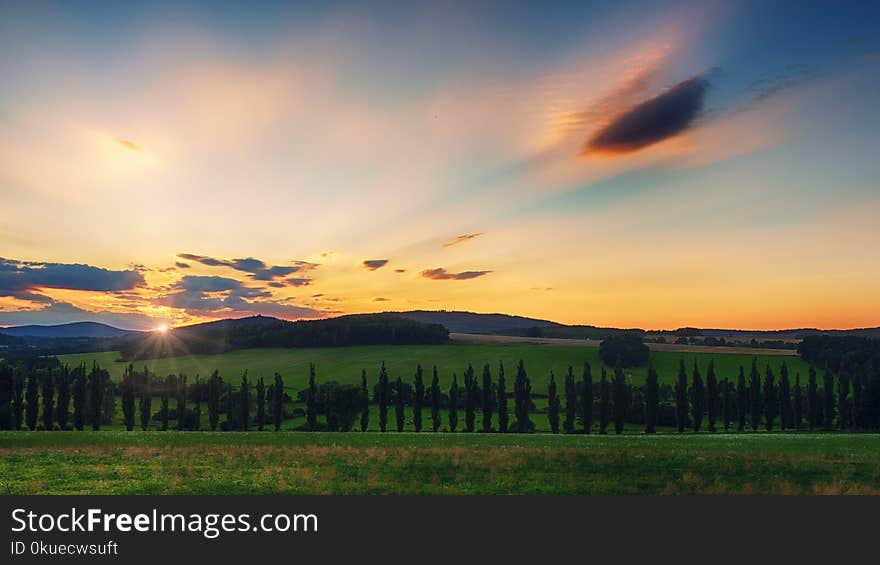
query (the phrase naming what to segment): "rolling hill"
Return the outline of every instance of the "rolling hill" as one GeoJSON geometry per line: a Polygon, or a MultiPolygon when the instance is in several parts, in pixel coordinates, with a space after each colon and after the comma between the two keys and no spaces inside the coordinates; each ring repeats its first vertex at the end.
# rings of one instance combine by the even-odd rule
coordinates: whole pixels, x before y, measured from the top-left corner
{"type": "Polygon", "coordinates": [[[133,330],[125,330],[101,323],[95,322],[74,322],[57,325],[29,325],[0,328],[0,333],[11,336],[18,337],[61,338],[112,338],[141,333],[133,330]]]}

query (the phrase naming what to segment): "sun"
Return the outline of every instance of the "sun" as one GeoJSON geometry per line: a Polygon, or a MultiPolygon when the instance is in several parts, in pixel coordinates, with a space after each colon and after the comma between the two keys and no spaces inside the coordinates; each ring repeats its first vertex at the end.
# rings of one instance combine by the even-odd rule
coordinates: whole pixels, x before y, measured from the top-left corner
{"type": "Polygon", "coordinates": [[[155,328],[155,331],[159,333],[164,334],[168,332],[170,327],[166,324],[161,324],[155,328]]]}

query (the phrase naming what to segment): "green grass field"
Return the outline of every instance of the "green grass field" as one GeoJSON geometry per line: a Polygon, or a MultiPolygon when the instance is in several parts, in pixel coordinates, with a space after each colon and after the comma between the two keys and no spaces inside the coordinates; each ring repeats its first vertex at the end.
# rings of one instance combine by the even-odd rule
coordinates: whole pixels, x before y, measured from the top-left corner
{"type": "MultiPolygon", "coordinates": [[[[535,392],[545,393],[551,369],[555,372],[559,384],[569,365],[574,366],[576,377],[580,378],[584,361],[591,363],[594,381],[598,381],[600,364],[597,347],[563,347],[551,345],[516,344],[452,344],[431,346],[364,346],[332,348],[271,349],[249,349],[230,352],[219,355],[187,356],[136,362],[138,368],[145,365],[160,376],[184,373],[191,379],[197,374],[207,376],[216,368],[225,379],[236,383],[246,369],[252,381],[262,375],[269,381],[277,370],[283,377],[286,386],[298,391],[306,386],[308,375],[308,363],[315,363],[319,382],[332,380],[342,383],[360,384],[361,370],[366,368],[371,385],[377,380],[380,365],[385,362],[390,378],[395,379],[399,376],[411,383],[417,364],[422,363],[429,384],[431,368],[437,365],[442,386],[448,388],[454,370],[458,375],[460,383],[468,363],[472,363],[479,379],[484,364],[489,362],[495,379],[499,362],[504,362],[508,383],[512,386],[517,361],[523,360],[535,392]]],[[[752,355],[732,353],[715,354],[664,352],[652,351],[651,359],[658,371],[661,382],[672,384],[677,376],[679,360],[684,358],[689,374],[695,359],[704,375],[710,359],[714,360],[718,377],[727,377],[735,381],[740,365],[749,373],[752,355]]],[[[112,379],[120,379],[126,363],[119,361],[116,351],[59,356],[63,361],[72,365],[96,361],[111,372],[112,379]]],[[[765,364],[770,363],[777,375],[782,361],[788,365],[792,379],[798,371],[805,383],[808,367],[799,357],[760,355],[757,362],[763,376],[765,364]]],[[[648,367],[641,367],[627,371],[634,385],[644,383],[648,367]]]]}
{"type": "Polygon", "coordinates": [[[610,436],[482,434],[275,433],[139,432],[0,432],[0,493],[9,494],[582,494],[880,494],[880,435],[874,434],[679,434],[610,436]]]}

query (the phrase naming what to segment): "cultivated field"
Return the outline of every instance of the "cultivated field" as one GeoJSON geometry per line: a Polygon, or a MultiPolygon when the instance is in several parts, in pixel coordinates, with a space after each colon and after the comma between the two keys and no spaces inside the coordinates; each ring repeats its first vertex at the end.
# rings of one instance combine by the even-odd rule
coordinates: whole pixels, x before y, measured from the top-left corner
{"type": "Polygon", "coordinates": [[[880,494],[880,435],[874,434],[684,434],[601,436],[482,434],[343,433],[73,432],[0,432],[0,492],[11,494],[583,494],[880,494]]]}

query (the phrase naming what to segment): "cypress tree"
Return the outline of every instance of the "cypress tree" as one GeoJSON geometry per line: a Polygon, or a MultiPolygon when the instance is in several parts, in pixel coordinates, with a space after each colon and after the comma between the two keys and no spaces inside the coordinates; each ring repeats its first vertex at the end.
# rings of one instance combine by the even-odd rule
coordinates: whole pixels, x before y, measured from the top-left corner
{"type": "Polygon", "coordinates": [[[405,418],[405,403],[403,383],[400,377],[397,378],[397,387],[395,408],[396,416],[396,424],[397,432],[401,432],[404,430],[405,418]]]}
{"type": "Polygon", "coordinates": [[[245,371],[241,379],[240,394],[240,406],[241,428],[244,432],[249,430],[250,414],[250,384],[247,378],[247,372],[245,371]]]}
{"type": "Polygon", "coordinates": [[[313,363],[309,363],[309,378],[308,387],[306,395],[306,409],[307,431],[313,431],[317,430],[317,407],[316,409],[317,393],[315,367],[313,363]]]}
{"type": "Polygon", "coordinates": [[[430,392],[431,402],[432,431],[437,432],[441,426],[440,405],[441,395],[440,390],[438,373],[436,365],[434,365],[430,392]]]}
{"type": "Polygon", "coordinates": [[[24,410],[24,374],[21,369],[15,368],[12,373],[13,389],[11,402],[12,406],[12,413],[13,427],[16,431],[20,431],[22,427],[24,410]]]}
{"type": "Polygon", "coordinates": [[[152,393],[152,378],[146,365],[140,375],[140,398],[139,402],[140,420],[140,424],[143,431],[147,430],[149,426],[149,422],[151,415],[152,393]]]}
{"type": "Polygon", "coordinates": [[[628,392],[623,369],[619,365],[615,368],[614,385],[614,425],[616,434],[621,434],[624,429],[628,400],[628,392]]]}
{"type": "Polygon", "coordinates": [[[609,421],[609,389],[606,370],[604,366],[602,366],[599,387],[599,431],[602,435],[607,434],[607,428],[609,421]]]}
{"type": "Polygon", "coordinates": [[[847,429],[849,421],[848,413],[847,400],[849,393],[849,377],[844,373],[842,371],[838,378],[838,421],[839,429],[843,430],[847,429]]]}
{"type": "Polygon", "coordinates": [[[225,388],[225,399],[226,429],[221,431],[231,431],[238,428],[233,411],[233,387],[230,381],[225,388]]]}
{"type": "Polygon", "coordinates": [[[565,412],[564,429],[566,434],[570,434],[574,433],[577,408],[577,394],[573,372],[573,368],[570,364],[565,379],[565,412]]]}
{"type": "Polygon", "coordinates": [[[707,370],[706,385],[708,429],[711,433],[716,431],[716,422],[718,414],[719,394],[717,378],[715,374],[714,365],[714,360],[710,360],[707,370]]]}
{"type": "Polygon", "coordinates": [[[457,410],[459,395],[459,389],[457,381],[457,375],[453,371],[453,380],[449,392],[449,410],[448,414],[449,428],[450,432],[455,432],[457,425],[457,410]]]}
{"type": "Polygon", "coordinates": [[[531,405],[531,384],[521,359],[518,364],[515,385],[517,428],[518,433],[526,433],[532,431],[533,425],[529,417],[529,413],[531,405]]]}
{"type": "Polygon", "coordinates": [[[48,371],[43,375],[42,384],[42,414],[43,428],[48,431],[52,430],[54,418],[53,419],[54,405],[54,371],[48,371]]]}
{"type": "Polygon", "coordinates": [[[550,376],[550,380],[548,386],[548,419],[551,430],[552,433],[557,434],[559,431],[559,416],[560,404],[555,379],[555,375],[551,369],[550,376]]]}
{"type": "Polygon", "coordinates": [[[135,411],[134,400],[135,396],[134,377],[134,372],[133,365],[129,364],[124,371],[122,379],[122,407],[124,419],[124,424],[127,431],[133,431],[135,420],[135,411]]]}
{"type": "Polygon", "coordinates": [[[385,432],[387,425],[388,396],[389,392],[389,385],[386,368],[383,361],[380,371],[378,386],[376,393],[378,397],[379,413],[379,423],[381,432],[385,432]]]}
{"type": "Polygon", "coordinates": [[[746,420],[749,404],[749,392],[746,385],[744,370],[740,365],[737,383],[737,431],[742,432],[745,430],[746,420]]]}
{"type": "Polygon", "coordinates": [[[31,431],[36,430],[37,426],[39,410],[38,399],[39,401],[39,384],[37,374],[33,372],[28,375],[25,397],[26,402],[25,413],[25,420],[28,427],[31,431]]]}
{"type": "Polygon", "coordinates": [[[760,376],[757,367],[757,359],[753,357],[751,370],[750,387],[750,424],[753,431],[757,431],[760,424],[761,408],[761,387],[760,376]]]}
{"type": "Polygon", "coordinates": [[[369,400],[369,394],[366,369],[362,369],[362,399],[363,403],[361,411],[360,426],[362,432],[366,432],[368,430],[370,405],[369,400]]]}
{"type": "Polygon", "coordinates": [[[772,431],[775,418],[777,414],[778,402],[773,371],[769,364],[767,364],[765,372],[764,392],[765,406],[765,430],[772,431]]]}
{"type": "Polygon", "coordinates": [[[807,394],[807,414],[808,430],[813,431],[817,425],[821,425],[818,418],[818,406],[817,384],[815,368],[811,365],[809,368],[807,394]]]}
{"type": "Polygon", "coordinates": [[[70,381],[71,377],[69,367],[65,364],[61,369],[60,377],[57,386],[58,394],[56,413],[58,423],[61,430],[67,430],[69,421],[69,412],[71,397],[70,381]]]}
{"type": "Polygon", "coordinates": [[[852,388],[853,394],[852,411],[850,419],[851,425],[856,429],[863,427],[863,401],[862,394],[863,390],[862,381],[859,374],[856,374],[852,380],[852,388]]]}
{"type": "Polygon", "coordinates": [[[160,426],[160,431],[167,431],[168,427],[169,413],[169,405],[170,391],[173,386],[173,375],[168,375],[160,385],[160,426]]]}
{"type": "Polygon", "coordinates": [[[273,424],[276,432],[280,431],[283,419],[283,411],[284,389],[283,379],[277,371],[274,375],[274,381],[272,397],[273,419],[273,424]]]}
{"type": "Polygon", "coordinates": [[[257,423],[258,431],[263,431],[265,423],[265,385],[263,377],[260,377],[257,382],[256,387],[256,391],[257,423]]]}
{"type": "Polygon", "coordinates": [[[481,400],[482,418],[482,432],[487,433],[492,432],[492,419],[494,407],[493,386],[489,364],[485,363],[482,376],[482,396],[481,400]]]}
{"type": "MultiPolygon", "coordinates": [[[[212,431],[216,431],[219,421],[220,403],[220,379],[218,371],[215,369],[210,378],[208,384],[208,411],[210,430],[212,431]]],[[[278,394],[277,389],[275,394],[278,394]]]]}
{"type": "Polygon", "coordinates": [[[826,367],[823,377],[823,398],[824,402],[823,413],[823,422],[825,429],[831,429],[833,420],[834,408],[834,400],[835,398],[833,389],[834,377],[826,367]]]}
{"type": "Polygon", "coordinates": [[[193,429],[197,431],[200,430],[201,422],[201,404],[203,393],[203,386],[200,380],[200,376],[197,374],[192,388],[193,406],[193,429]]]}
{"type": "Polygon", "coordinates": [[[659,389],[658,376],[653,364],[650,364],[648,370],[644,392],[645,400],[645,432],[653,435],[656,431],[656,427],[659,405],[659,389]]]}
{"type": "Polygon", "coordinates": [[[692,406],[693,428],[695,433],[699,433],[701,429],[702,420],[704,413],[704,401],[706,393],[700,372],[695,358],[692,379],[692,383],[691,398],[692,406]]]}
{"type": "Polygon", "coordinates": [[[683,358],[680,359],[677,381],[675,390],[676,412],[676,418],[677,428],[680,433],[687,427],[688,421],[688,408],[687,393],[688,389],[687,382],[687,376],[683,358]]]}
{"type": "Polygon", "coordinates": [[[476,386],[474,373],[472,365],[469,363],[468,367],[465,372],[465,432],[473,432],[475,428],[475,407],[476,396],[475,392],[476,386]]]}
{"type": "Polygon", "coordinates": [[[422,428],[422,408],[424,401],[425,388],[423,380],[423,373],[421,365],[418,363],[414,380],[413,417],[414,432],[420,432],[422,428]]]}
{"type": "Polygon", "coordinates": [[[725,432],[729,431],[736,414],[736,409],[734,397],[733,386],[731,382],[725,377],[721,382],[722,398],[722,414],[723,428],[725,432]]]}
{"type": "Polygon", "coordinates": [[[509,414],[508,413],[506,385],[503,362],[499,362],[499,373],[497,391],[498,415],[499,433],[508,433],[509,414]]]}
{"type": "Polygon", "coordinates": [[[187,412],[187,376],[183,374],[178,375],[176,391],[176,410],[178,430],[184,430],[188,429],[187,412]]]}
{"type": "Polygon", "coordinates": [[[787,365],[783,362],[780,368],[779,397],[779,402],[780,426],[783,431],[793,427],[792,402],[791,395],[791,390],[787,365]]]}
{"type": "Polygon", "coordinates": [[[795,383],[793,394],[793,426],[795,430],[800,430],[803,422],[803,394],[800,382],[799,372],[796,372],[795,383]]]}
{"type": "Polygon", "coordinates": [[[77,431],[82,431],[85,425],[86,419],[86,398],[88,389],[87,384],[85,365],[83,364],[75,369],[76,375],[74,379],[73,395],[74,411],[73,415],[74,427],[77,431]]]}
{"type": "Polygon", "coordinates": [[[585,362],[582,378],[583,386],[582,407],[582,421],[584,434],[590,434],[592,429],[593,407],[593,383],[591,373],[591,369],[589,363],[585,362]]]}
{"type": "Polygon", "coordinates": [[[105,386],[105,381],[103,372],[94,361],[92,369],[89,374],[89,392],[90,414],[91,424],[94,431],[100,430],[102,418],[103,399],[105,386]]]}

